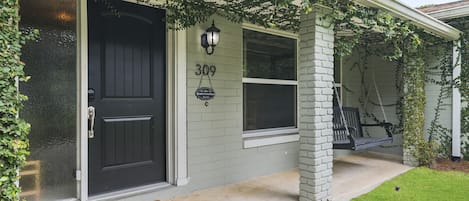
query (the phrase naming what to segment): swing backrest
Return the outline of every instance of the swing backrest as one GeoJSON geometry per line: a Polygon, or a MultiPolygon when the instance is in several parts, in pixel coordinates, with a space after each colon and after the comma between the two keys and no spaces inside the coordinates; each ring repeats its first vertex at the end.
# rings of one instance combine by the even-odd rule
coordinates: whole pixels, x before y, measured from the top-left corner
{"type": "MultiPolygon", "coordinates": [[[[343,107],[343,112],[348,125],[350,134],[354,137],[359,138],[359,137],[363,137],[363,134],[360,120],[360,116],[358,108],[348,107],[343,107]]],[[[348,139],[347,135],[347,131],[344,124],[342,120],[340,108],[338,107],[334,107],[333,112],[333,121],[334,137],[334,141],[346,140],[348,139]]]]}

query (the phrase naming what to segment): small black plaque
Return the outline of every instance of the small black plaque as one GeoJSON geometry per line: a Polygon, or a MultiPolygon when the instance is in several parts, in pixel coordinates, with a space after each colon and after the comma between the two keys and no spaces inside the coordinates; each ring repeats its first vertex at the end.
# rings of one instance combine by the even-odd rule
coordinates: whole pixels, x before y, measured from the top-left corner
{"type": "Polygon", "coordinates": [[[201,87],[196,90],[195,95],[198,99],[205,101],[213,99],[215,96],[215,90],[214,92],[213,88],[207,87],[201,87]]]}

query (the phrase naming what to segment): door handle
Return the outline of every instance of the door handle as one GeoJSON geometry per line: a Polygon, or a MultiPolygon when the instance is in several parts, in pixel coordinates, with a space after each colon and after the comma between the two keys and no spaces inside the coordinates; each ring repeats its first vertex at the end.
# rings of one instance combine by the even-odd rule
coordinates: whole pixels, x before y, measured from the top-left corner
{"type": "Polygon", "coordinates": [[[95,121],[96,111],[95,107],[91,106],[89,106],[88,109],[88,119],[89,123],[88,136],[90,138],[94,138],[94,127],[95,121]]]}

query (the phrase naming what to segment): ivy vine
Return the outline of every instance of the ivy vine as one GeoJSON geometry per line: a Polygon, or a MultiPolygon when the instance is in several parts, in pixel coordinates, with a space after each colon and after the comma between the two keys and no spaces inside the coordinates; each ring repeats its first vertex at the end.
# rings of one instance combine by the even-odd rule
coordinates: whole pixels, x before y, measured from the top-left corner
{"type": "Polygon", "coordinates": [[[38,31],[34,31],[27,33],[22,33],[19,29],[19,24],[20,18],[18,14],[19,8],[19,4],[18,0],[2,0],[0,3],[0,97],[0,196],[1,200],[18,200],[18,194],[21,190],[16,184],[19,178],[18,171],[24,164],[29,153],[29,144],[28,135],[30,128],[29,124],[19,117],[19,112],[23,105],[22,102],[28,98],[18,92],[18,83],[27,81],[30,78],[24,74],[24,63],[20,61],[21,49],[27,40],[33,39],[38,31]]]}
{"type": "MultiPolygon", "coordinates": [[[[421,138],[415,145],[422,147],[420,151],[413,150],[418,157],[424,159],[421,163],[427,163],[432,161],[424,158],[445,157],[451,157],[452,134],[452,130],[442,123],[441,113],[448,107],[452,97],[452,91],[454,87],[458,88],[462,95],[462,120],[461,118],[462,148],[463,156],[469,156],[469,109],[468,105],[469,97],[469,60],[469,40],[468,36],[469,30],[469,18],[453,19],[448,23],[465,32],[461,37],[462,46],[458,50],[462,55],[461,65],[462,69],[461,76],[454,81],[452,72],[454,68],[453,59],[453,42],[444,40],[425,33],[419,33],[420,41],[422,42],[424,62],[427,67],[425,70],[425,82],[434,84],[440,87],[440,91],[436,99],[436,105],[434,109],[433,118],[429,115],[425,118],[432,118],[429,128],[425,131],[427,138],[425,143],[421,138]]],[[[380,44],[380,48],[376,48],[369,44],[376,44],[385,39],[368,35],[362,39],[354,50],[358,53],[359,60],[350,70],[358,70],[361,76],[361,90],[359,96],[359,102],[364,111],[364,115],[375,122],[383,122],[378,117],[367,109],[367,104],[378,105],[369,98],[369,89],[368,84],[364,78],[370,73],[367,60],[371,56],[382,56],[391,55],[385,50],[392,49],[386,44],[380,44]]],[[[406,69],[402,59],[396,60],[399,67],[396,70],[396,76],[395,87],[400,97],[395,104],[389,104],[384,106],[396,106],[396,115],[400,121],[394,128],[394,133],[403,133],[403,123],[404,119],[402,111],[404,100],[403,80],[401,71],[406,69]]],[[[388,148],[392,146],[383,146],[383,148],[388,148]]],[[[413,58],[423,57],[421,55],[413,58]]],[[[357,92],[350,91],[352,94],[357,92]]]]}
{"type": "Polygon", "coordinates": [[[455,81],[455,85],[460,91],[462,100],[461,121],[462,144],[463,154],[466,158],[464,159],[469,160],[469,17],[463,17],[465,18],[454,19],[448,22],[452,25],[464,32],[461,37],[461,46],[459,50],[462,56],[461,61],[461,74],[455,81]]]}
{"type": "MultiPolygon", "coordinates": [[[[436,142],[425,140],[424,130],[425,90],[425,66],[424,58],[425,44],[422,36],[431,37],[421,29],[407,21],[392,16],[387,12],[379,9],[362,6],[351,0],[304,0],[300,6],[295,6],[291,0],[281,0],[277,1],[239,1],[243,2],[254,2],[258,4],[248,3],[240,3],[235,6],[237,10],[247,11],[267,5],[264,10],[271,9],[266,16],[259,18],[251,16],[247,13],[236,13],[222,6],[229,5],[231,1],[218,1],[219,3],[208,3],[203,6],[207,9],[201,13],[191,13],[191,10],[204,10],[200,6],[203,1],[174,1],[175,3],[167,5],[171,13],[177,13],[175,17],[171,17],[167,20],[184,28],[206,21],[214,14],[222,15],[235,22],[248,21],[252,23],[268,27],[274,24],[281,29],[299,30],[298,23],[290,23],[283,27],[285,23],[277,19],[299,20],[301,14],[313,11],[314,4],[320,4],[328,7],[332,10],[325,16],[333,27],[335,35],[335,54],[340,56],[349,55],[357,45],[372,33],[380,33],[385,43],[390,44],[391,51],[383,57],[389,60],[398,62],[403,78],[401,106],[402,129],[404,136],[404,149],[408,150],[417,161],[423,165],[430,164],[436,156],[436,142]],[[290,10],[287,17],[275,11],[286,9],[290,10]]],[[[259,13],[254,12],[257,16],[259,13]]]]}
{"type": "Polygon", "coordinates": [[[441,114],[444,109],[446,102],[451,98],[454,81],[452,78],[453,63],[452,50],[452,44],[445,41],[441,41],[436,43],[435,43],[428,49],[426,54],[434,58],[438,58],[440,60],[433,66],[429,67],[426,73],[427,75],[426,80],[428,83],[432,83],[440,87],[440,90],[436,99],[436,105],[434,109],[433,119],[432,119],[428,130],[429,141],[434,140],[439,143],[439,148],[438,153],[439,157],[451,157],[451,149],[452,139],[451,130],[443,125],[441,121],[441,114]],[[432,78],[436,76],[438,79],[432,78]]]}
{"type": "MultiPolygon", "coordinates": [[[[430,163],[434,156],[434,143],[424,139],[423,125],[425,97],[424,91],[425,79],[424,59],[425,43],[423,31],[407,21],[396,18],[384,11],[377,8],[364,7],[351,0],[302,0],[300,4],[296,3],[292,0],[271,0],[239,1],[172,0],[156,6],[165,7],[168,12],[166,20],[175,29],[184,29],[209,20],[215,14],[222,16],[233,22],[238,22],[246,21],[266,27],[298,31],[302,14],[312,12],[315,4],[320,4],[331,8],[331,12],[325,16],[331,23],[336,35],[335,55],[348,55],[368,34],[377,30],[392,50],[385,58],[393,61],[397,61],[402,70],[403,79],[402,92],[402,122],[405,141],[404,148],[412,150],[412,154],[423,164],[430,163]],[[343,31],[351,34],[342,35],[343,31]]],[[[0,5],[0,138],[0,197],[5,200],[17,200],[20,189],[16,184],[18,177],[18,171],[24,163],[28,154],[29,141],[27,137],[30,127],[25,121],[18,117],[19,112],[26,97],[18,92],[17,83],[29,80],[23,71],[24,64],[20,59],[22,46],[27,40],[32,39],[37,32],[22,33],[18,28],[19,18],[18,14],[19,6],[18,0],[1,0],[0,5]]],[[[463,72],[456,85],[461,89],[465,103],[469,101],[468,79],[469,55],[469,47],[468,38],[465,34],[462,39],[463,45],[461,49],[463,56],[463,72]]],[[[466,106],[463,110],[463,130],[467,132],[469,124],[469,110],[466,106]]],[[[98,3],[105,3],[109,9],[118,14],[117,10],[113,8],[111,0],[94,0],[98,3]]],[[[138,0],[139,2],[149,4],[150,0],[138,0]]]]}
{"type": "MultiPolygon", "coordinates": [[[[324,16],[330,22],[335,34],[335,54],[341,56],[349,55],[357,45],[372,33],[378,32],[385,43],[389,45],[391,51],[384,55],[387,60],[398,62],[401,71],[403,83],[400,89],[402,96],[399,106],[401,110],[400,118],[404,135],[404,148],[411,151],[413,156],[422,164],[428,164],[433,160],[435,153],[433,139],[424,140],[424,120],[425,98],[424,88],[425,84],[424,52],[426,44],[424,38],[433,38],[422,30],[408,21],[393,17],[387,12],[378,8],[366,7],[358,4],[351,0],[303,0],[299,3],[293,0],[267,0],[245,1],[232,1],[224,0],[216,1],[194,0],[173,0],[159,5],[153,4],[153,6],[164,7],[167,11],[166,21],[176,29],[185,29],[200,23],[206,22],[214,15],[220,15],[233,22],[237,23],[245,21],[265,27],[296,31],[300,29],[300,19],[301,15],[312,12],[317,3],[330,8],[330,12],[324,16]]],[[[103,2],[109,5],[110,0],[94,0],[98,2],[103,2]]],[[[137,0],[142,3],[151,4],[149,0],[137,0]]]]}
{"type": "Polygon", "coordinates": [[[444,100],[450,101],[452,96],[452,89],[456,87],[459,89],[462,97],[461,122],[461,135],[462,153],[466,160],[469,160],[469,95],[469,17],[463,17],[465,18],[460,18],[449,20],[448,23],[462,31],[463,33],[460,38],[461,46],[456,50],[461,53],[461,57],[459,58],[461,67],[461,74],[455,81],[452,76],[453,69],[455,68],[451,55],[452,55],[452,44],[442,41],[433,41],[433,46],[439,45],[440,47],[429,54],[433,55],[438,55],[437,57],[441,58],[439,64],[433,68],[440,76],[440,80],[429,80],[429,81],[439,85],[441,87],[437,102],[437,106],[435,109],[435,114],[430,127],[429,132],[430,137],[435,137],[440,144],[440,150],[438,153],[445,157],[451,157],[452,130],[439,123],[441,110],[444,100]]]}

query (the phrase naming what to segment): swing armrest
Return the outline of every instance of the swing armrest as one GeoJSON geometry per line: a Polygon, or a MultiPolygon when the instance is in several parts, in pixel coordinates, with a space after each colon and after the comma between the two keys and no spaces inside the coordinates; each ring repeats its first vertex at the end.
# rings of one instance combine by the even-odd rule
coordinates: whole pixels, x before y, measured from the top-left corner
{"type": "Polygon", "coordinates": [[[392,130],[393,124],[388,122],[381,122],[383,123],[371,124],[361,124],[362,127],[378,127],[376,126],[383,127],[386,131],[386,135],[387,133],[388,137],[392,137],[392,130]]]}
{"type": "MultiPolygon", "coordinates": [[[[345,128],[348,128],[349,132],[356,132],[358,130],[354,127],[346,126],[348,127],[342,126],[344,127],[334,128],[333,127],[333,131],[344,131],[348,130],[345,128]]],[[[355,145],[355,140],[353,136],[354,135],[352,135],[349,133],[347,136],[350,141],[351,144],[354,145],[355,145]]]]}
{"type": "MultiPolygon", "coordinates": [[[[344,127],[334,128],[333,131],[345,131],[347,130],[345,126],[344,127]]],[[[350,133],[351,132],[355,132],[358,130],[354,127],[348,126],[347,127],[350,133]]],[[[354,141],[354,137],[349,133],[347,136],[351,141],[354,141]]]]}
{"type": "Polygon", "coordinates": [[[348,127],[349,133],[350,131],[354,131],[358,130],[354,127],[347,126],[347,128],[345,126],[343,127],[335,128],[332,130],[337,131],[342,131],[347,130],[348,127]]]}

